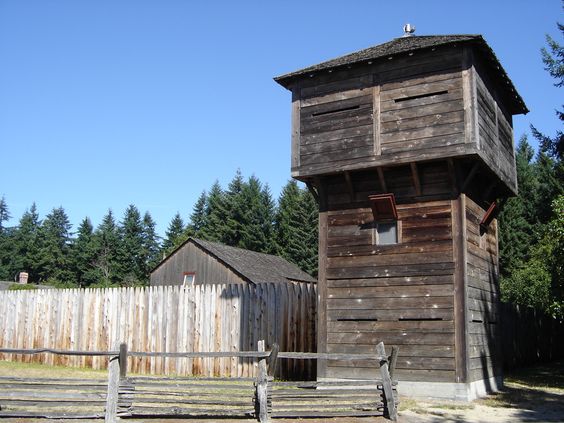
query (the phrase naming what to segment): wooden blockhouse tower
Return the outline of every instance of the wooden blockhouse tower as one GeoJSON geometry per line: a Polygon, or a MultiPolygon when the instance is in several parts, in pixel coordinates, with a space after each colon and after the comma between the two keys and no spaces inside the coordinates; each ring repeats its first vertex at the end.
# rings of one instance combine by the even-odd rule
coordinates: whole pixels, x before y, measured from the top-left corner
{"type": "MultiPolygon", "coordinates": [[[[498,229],[495,217],[497,200],[516,194],[517,188],[511,116],[529,112],[489,45],[478,35],[450,35],[446,36],[407,36],[275,78],[278,83],[292,92],[292,176],[306,183],[319,201],[319,289],[318,352],[371,352],[378,341],[400,346],[396,372],[401,387],[416,393],[468,400],[499,385],[501,378],[498,302],[498,229]]],[[[377,371],[374,362],[332,362],[318,364],[318,379],[361,378],[377,371]]]]}

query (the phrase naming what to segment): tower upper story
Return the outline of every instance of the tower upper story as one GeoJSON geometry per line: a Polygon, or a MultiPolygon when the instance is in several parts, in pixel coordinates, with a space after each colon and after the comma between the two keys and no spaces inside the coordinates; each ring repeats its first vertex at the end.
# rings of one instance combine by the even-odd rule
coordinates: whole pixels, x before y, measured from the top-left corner
{"type": "Polygon", "coordinates": [[[292,176],[306,182],[325,175],[441,160],[455,161],[478,164],[483,170],[499,181],[498,193],[504,195],[516,194],[517,188],[511,116],[529,111],[493,52],[481,35],[448,35],[443,36],[407,36],[274,78],[277,82],[292,92],[292,176]]]}

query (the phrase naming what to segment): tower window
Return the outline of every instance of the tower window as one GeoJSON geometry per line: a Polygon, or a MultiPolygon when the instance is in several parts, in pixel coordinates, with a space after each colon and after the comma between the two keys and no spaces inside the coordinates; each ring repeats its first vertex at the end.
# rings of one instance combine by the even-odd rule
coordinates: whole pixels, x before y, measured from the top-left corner
{"type": "Polygon", "coordinates": [[[392,222],[383,222],[375,224],[376,240],[376,245],[390,245],[398,243],[398,221],[392,222]]]}

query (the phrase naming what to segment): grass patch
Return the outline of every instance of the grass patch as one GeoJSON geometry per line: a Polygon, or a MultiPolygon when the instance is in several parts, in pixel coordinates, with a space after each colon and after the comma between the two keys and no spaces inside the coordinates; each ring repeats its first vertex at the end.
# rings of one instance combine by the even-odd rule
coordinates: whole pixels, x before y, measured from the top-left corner
{"type": "Polygon", "coordinates": [[[108,375],[107,370],[95,370],[88,368],[77,368],[61,366],[54,366],[38,363],[25,363],[6,361],[0,361],[0,376],[20,377],[39,378],[56,378],[101,379],[107,379],[108,375]]]}

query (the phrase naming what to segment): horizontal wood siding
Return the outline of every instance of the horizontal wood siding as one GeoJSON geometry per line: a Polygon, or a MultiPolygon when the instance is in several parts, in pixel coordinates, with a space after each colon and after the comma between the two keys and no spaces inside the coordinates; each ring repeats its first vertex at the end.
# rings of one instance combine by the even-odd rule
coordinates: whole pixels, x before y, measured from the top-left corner
{"type": "Polygon", "coordinates": [[[484,379],[501,374],[502,367],[501,358],[501,326],[499,306],[500,298],[498,277],[499,277],[497,245],[497,220],[493,221],[484,234],[480,234],[479,224],[485,213],[484,209],[467,197],[466,208],[467,248],[468,314],[468,340],[470,381],[484,379]]]}
{"type": "Polygon", "coordinates": [[[502,181],[515,191],[516,189],[516,174],[514,153],[512,125],[507,119],[495,98],[489,90],[479,74],[476,74],[478,123],[479,145],[484,159],[493,172],[495,172],[502,181]]]}
{"type": "MultiPolygon", "coordinates": [[[[347,184],[340,181],[338,177],[327,178],[327,191],[329,195],[329,209],[327,213],[326,296],[325,311],[327,328],[326,347],[329,352],[373,351],[375,344],[381,341],[388,345],[398,345],[400,349],[396,372],[397,377],[402,380],[455,381],[453,306],[453,274],[454,270],[452,238],[451,206],[448,200],[405,203],[414,193],[406,188],[411,183],[409,168],[398,168],[396,173],[385,179],[406,195],[399,195],[397,208],[402,242],[395,245],[373,245],[372,212],[366,201],[368,193],[380,192],[376,175],[368,172],[354,176],[352,181],[355,194],[354,201],[347,200],[347,184]],[[404,190],[399,189],[403,184],[407,186],[404,190]]],[[[325,377],[352,378],[376,374],[378,365],[369,361],[352,362],[328,362],[325,377]]],[[[431,190],[434,183],[443,184],[432,178],[423,178],[422,191],[431,190]]],[[[448,192],[448,185],[442,190],[448,192]]]]}
{"type": "Polygon", "coordinates": [[[460,50],[448,48],[391,58],[386,61],[302,80],[299,85],[300,111],[293,115],[294,126],[299,123],[300,131],[299,137],[293,136],[294,142],[299,139],[298,145],[294,144],[293,149],[299,149],[299,158],[293,160],[293,176],[309,176],[322,174],[341,169],[352,170],[420,158],[431,159],[466,154],[468,145],[464,147],[464,119],[461,70],[462,66],[462,54],[460,50]]]}
{"type": "Polygon", "coordinates": [[[188,241],[184,246],[177,250],[151,274],[150,279],[151,286],[165,285],[182,285],[184,277],[184,272],[191,272],[195,273],[195,284],[208,283],[226,284],[241,283],[247,283],[247,281],[221,262],[192,243],[188,241]]]}
{"type": "Polygon", "coordinates": [[[462,82],[461,71],[451,73],[442,73],[406,80],[399,83],[395,82],[383,84],[381,88],[380,107],[381,127],[380,142],[383,155],[410,151],[414,158],[423,150],[438,147],[444,147],[464,143],[464,109],[462,97],[462,82]]]}
{"type": "MultiPolygon", "coordinates": [[[[77,289],[60,290],[0,291],[0,314],[4,316],[0,334],[0,347],[25,349],[42,348],[82,351],[101,351],[112,350],[117,342],[126,342],[130,351],[151,352],[245,351],[256,350],[258,340],[265,339],[267,351],[276,341],[282,351],[314,352],[316,347],[315,329],[317,294],[315,284],[261,284],[254,286],[243,284],[230,284],[198,285],[188,288],[176,286],[162,286],[146,288],[77,289]]],[[[129,357],[128,372],[147,374],[163,374],[236,377],[256,377],[256,361],[244,358],[197,358],[129,357]]],[[[0,354],[2,360],[33,362],[77,367],[106,368],[107,362],[105,357],[0,354]]],[[[314,362],[301,360],[279,360],[277,378],[310,378],[314,376],[314,362]]]]}
{"type": "Polygon", "coordinates": [[[361,77],[350,80],[341,81],[337,84],[329,84],[325,89],[345,89],[336,94],[328,94],[319,87],[316,92],[320,97],[306,99],[302,101],[300,112],[300,166],[306,166],[349,159],[357,159],[373,155],[373,105],[372,90],[367,87],[361,77]],[[355,89],[346,89],[350,87],[355,89]]]}

